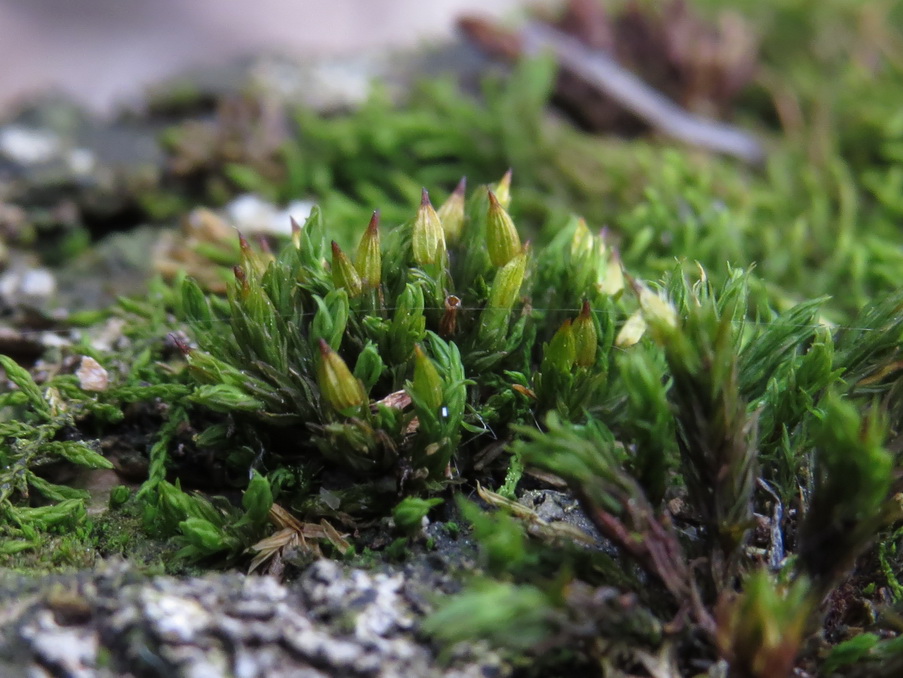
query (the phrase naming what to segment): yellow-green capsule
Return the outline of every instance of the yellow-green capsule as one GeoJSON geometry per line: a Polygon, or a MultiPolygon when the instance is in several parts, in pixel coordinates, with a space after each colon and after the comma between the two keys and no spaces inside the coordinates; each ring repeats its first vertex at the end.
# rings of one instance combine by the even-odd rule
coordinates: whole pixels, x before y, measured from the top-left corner
{"type": "Polygon", "coordinates": [[[421,266],[431,265],[441,262],[446,250],[444,231],[439,217],[431,203],[427,191],[423,188],[421,204],[413,226],[412,239],[413,256],[416,263],[421,266]]]}
{"type": "Polygon", "coordinates": [[[528,247],[525,246],[518,255],[514,257],[498,270],[492,284],[486,308],[510,310],[517,299],[525,275],[528,252],[528,247]]]}
{"type": "Polygon", "coordinates": [[[325,401],[336,410],[340,412],[359,406],[364,403],[366,396],[362,385],[353,375],[344,361],[329,345],[323,338],[319,340],[320,355],[320,362],[317,375],[321,393],[325,401]]]}
{"type": "Polygon", "coordinates": [[[572,258],[579,258],[592,253],[595,246],[594,241],[594,237],[589,228],[584,218],[579,218],[572,238],[570,250],[572,258]]]}
{"type": "Polygon", "coordinates": [[[301,225],[294,219],[296,218],[290,216],[291,234],[291,240],[293,245],[296,249],[300,249],[301,245],[302,229],[301,225]]]}
{"type": "Polygon", "coordinates": [[[600,277],[598,284],[600,291],[609,295],[616,295],[624,289],[624,276],[622,264],[617,250],[613,249],[607,260],[604,271],[600,277]]]}
{"type": "Polygon", "coordinates": [[[556,332],[547,346],[544,357],[544,363],[548,362],[561,372],[569,372],[574,365],[576,357],[575,338],[571,320],[567,319],[556,332]]]}
{"type": "Polygon", "coordinates": [[[595,361],[598,343],[598,337],[589,302],[584,299],[581,312],[572,324],[575,347],[575,362],[578,367],[588,367],[593,365],[595,361]]]}
{"type": "Polygon", "coordinates": [[[503,338],[508,325],[510,312],[519,294],[525,275],[529,247],[525,246],[520,254],[512,259],[497,271],[491,287],[486,306],[481,313],[478,334],[479,340],[489,346],[497,347],[499,341],[503,338]]]}
{"type": "Polygon", "coordinates": [[[462,178],[454,191],[438,210],[437,214],[444,230],[446,240],[450,243],[454,243],[458,241],[461,235],[463,229],[465,214],[465,202],[466,178],[462,178]]]}
{"type": "Polygon", "coordinates": [[[364,287],[368,289],[378,287],[381,281],[381,262],[380,239],[378,227],[379,221],[379,211],[374,211],[367,229],[361,239],[358,246],[355,266],[364,287]]]}
{"type": "Polygon", "coordinates": [[[363,286],[361,279],[350,260],[335,241],[332,241],[332,275],[333,283],[336,288],[345,288],[350,298],[357,296],[362,292],[363,286]]]}
{"type": "Polygon", "coordinates": [[[677,329],[679,322],[678,314],[674,306],[670,301],[651,290],[644,284],[634,281],[634,287],[638,296],[640,308],[647,323],[651,326],[660,328],[667,332],[677,329]]]}
{"type": "Polygon", "coordinates": [[[412,386],[413,391],[430,409],[437,410],[443,403],[443,382],[433,362],[423,351],[419,345],[415,345],[414,352],[414,374],[412,386]]]}
{"type": "Polygon", "coordinates": [[[489,206],[487,220],[487,246],[491,263],[497,267],[504,266],[516,256],[521,250],[521,242],[514,223],[494,193],[490,190],[488,194],[489,198],[489,206]]]}
{"type": "Polygon", "coordinates": [[[615,339],[615,346],[622,348],[627,348],[638,343],[647,329],[647,325],[642,310],[638,310],[628,317],[615,339]]]}

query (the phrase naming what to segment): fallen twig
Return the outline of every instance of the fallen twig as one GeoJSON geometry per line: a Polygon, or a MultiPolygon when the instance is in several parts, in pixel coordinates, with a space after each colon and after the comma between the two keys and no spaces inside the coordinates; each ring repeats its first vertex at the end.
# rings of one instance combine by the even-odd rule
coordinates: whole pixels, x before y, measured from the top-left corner
{"type": "Polygon", "coordinates": [[[538,22],[526,24],[520,35],[523,53],[534,54],[547,50],[552,51],[560,65],[587,81],[658,130],[667,135],[683,142],[733,156],[747,162],[759,164],[764,160],[765,154],[760,142],[751,134],[732,126],[689,113],[620,65],[605,53],[587,48],[577,40],[560,31],[538,22]]]}

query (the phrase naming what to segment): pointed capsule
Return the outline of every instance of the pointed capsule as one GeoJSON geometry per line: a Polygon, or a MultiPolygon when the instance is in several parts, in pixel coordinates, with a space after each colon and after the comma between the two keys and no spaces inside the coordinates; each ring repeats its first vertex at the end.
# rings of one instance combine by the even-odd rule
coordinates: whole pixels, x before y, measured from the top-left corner
{"type": "Polygon", "coordinates": [[[233,272],[235,279],[239,286],[240,298],[243,300],[247,298],[250,293],[250,288],[246,273],[243,267],[239,265],[233,266],[233,272]]]}
{"type": "Polygon", "coordinates": [[[296,249],[300,249],[301,243],[302,228],[298,222],[296,221],[294,217],[290,216],[291,232],[291,240],[293,245],[296,249]]]}
{"type": "Polygon", "coordinates": [[[245,259],[253,259],[254,257],[253,251],[248,240],[239,231],[238,235],[239,239],[239,244],[241,256],[245,259]]]}
{"type": "Polygon", "coordinates": [[[491,287],[486,305],[480,315],[478,335],[479,341],[492,350],[497,349],[504,338],[508,327],[510,312],[518,296],[525,277],[529,248],[528,243],[520,253],[497,271],[491,287]]]}
{"type": "Polygon", "coordinates": [[[576,358],[576,354],[575,339],[571,320],[569,319],[562,324],[546,347],[544,358],[544,363],[548,362],[561,372],[569,372],[574,365],[576,358]]]}
{"type": "Polygon", "coordinates": [[[602,274],[598,282],[598,286],[601,292],[612,296],[617,294],[624,289],[624,274],[620,256],[617,250],[613,249],[602,274]]]}
{"type": "Polygon", "coordinates": [[[520,253],[514,257],[498,270],[492,284],[486,308],[510,310],[517,299],[525,275],[528,251],[529,247],[525,246],[520,253]]]}
{"type": "Polygon", "coordinates": [[[442,224],[429,199],[428,192],[423,188],[421,204],[413,226],[412,243],[414,260],[418,265],[423,266],[434,264],[441,262],[446,250],[445,238],[442,224]]]}
{"type": "Polygon", "coordinates": [[[423,351],[419,345],[415,345],[414,352],[414,375],[412,385],[412,392],[418,397],[432,410],[438,410],[443,401],[443,382],[433,362],[423,351]]]}
{"type": "Polygon", "coordinates": [[[598,344],[598,337],[589,302],[584,299],[581,312],[572,324],[575,347],[575,362],[578,367],[591,367],[595,362],[598,344]]]}
{"type": "Polygon", "coordinates": [[[584,218],[579,218],[572,238],[570,250],[572,258],[578,258],[592,252],[594,247],[594,237],[589,228],[584,218]]]}
{"type": "Polygon", "coordinates": [[[240,259],[241,265],[253,275],[259,275],[258,262],[258,258],[247,239],[240,233],[238,235],[239,239],[240,259]]]}
{"type": "Polygon", "coordinates": [[[638,310],[631,315],[624,324],[615,339],[615,346],[622,348],[627,348],[638,343],[647,329],[647,325],[641,310],[638,310]]]}
{"type": "Polygon", "coordinates": [[[192,348],[189,343],[186,336],[180,332],[172,332],[168,334],[168,341],[184,356],[189,356],[192,352],[192,348]]]}
{"type": "Polygon", "coordinates": [[[362,292],[363,287],[361,279],[350,260],[335,241],[332,241],[332,275],[333,283],[336,288],[345,288],[350,298],[357,296],[362,292]]]}
{"type": "Polygon", "coordinates": [[[463,177],[454,191],[438,210],[437,214],[444,230],[446,241],[450,243],[454,243],[458,241],[461,235],[463,229],[465,213],[465,203],[466,177],[463,177]]]}
{"type": "Polygon", "coordinates": [[[512,169],[509,168],[505,173],[500,181],[494,186],[493,191],[502,207],[507,210],[510,205],[511,199],[510,191],[512,178],[512,169]]]}
{"type": "Polygon", "coordinates": [[[320,355],[320,362],[317,375],[319,387],[324,400],[337,411],[342,412],[354,407],[360,406],[366,398],[362,385],[353,375],[344,361],[329,345],[323,338],[319,340],[320,355]]]}
{"type": "Polygon", "coordinates": [[[255,250],[247,239],[240,232],[239,234],[240,263],[247,270],[251,276],[256,278],[261,275],[275,258],[269,249],[266,241],[262,239],[257,241],[259,244],[259,249],[255,250]]]}
{"type": "Polygon", "coordinates": [[[487,245],[491,263],[497,267],[504,266],[521,251],[521,242],[514,223],[494,193],[489,190],[489,206],[487,220],[487,245]]]}
{"type": "Polygon", "coordinates": [[[358,246],[355,266],[364,287],[369,289],[378,287],[381,281],[381,262],[380,239],[378,227],[379,221],[379,211],[374,211],[367,229],[361,239],[358,246]]]}
{"type": "Polygon", "coordinates": [[[630,281],[638,297],[640,308],[644,318],[653,328],[657,327],[669,331],[677,329],[679,322],[677,311],[671,302],[654,292],[641,282],[631,279],[630,281]]]}

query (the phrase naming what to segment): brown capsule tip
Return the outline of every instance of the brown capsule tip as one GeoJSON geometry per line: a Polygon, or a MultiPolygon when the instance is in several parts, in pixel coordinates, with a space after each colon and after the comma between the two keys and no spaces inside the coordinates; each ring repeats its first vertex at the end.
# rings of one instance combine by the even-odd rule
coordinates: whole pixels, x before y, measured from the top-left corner
{"type": "Polygon", "coordinates": [[[415,356],[421,358],[425,356],[425,355],[422,349],[419,344],[415,344],[414,349],[415,356]]]}
{"type": "Polygon", "coordinates": [[[466,191],[466,176],[462,176],[456,187],[452,193],[456,194],[463,196],[466,191]]]}
{"type": "Polygon", "coordinates": [[[331,240],[331,245],[333,256],[339,256],[342,254],[342,250],[338,244],[334,239],[332,242],[331,240]]]}
{"type": "Polygon", "coordinates": [[[235,277],[238,281],[243,282],[246,280],[246,275],[244,270],[241,266],[237,265],[233,267],[233,272],[235,277]]]}
{"type": "Polygon", "coordinates": [[[523,386],[519,384],[512,384],[511,387],[514,391],[534,400],[537,400],[538,398],[536,394],[533,390],[523,386]]]}
{"type": "Polygon", "coordinates": [[[488,188],[488,195],[490,204],[490,208],[502,208],[497,198],[492,190],[488,188]]]}
{"type": "Polygon", "coordinates": [[[584,299],[582,305],[580,316],[584,318],[588,318],[591,314],[591,307],[589,301],[586,299],[584,299]]]}
{"type": "Polygon", "coordinates": [[[372,215],[368,227],[368,231],[375,232],[378,228],[380,217],[380,210],[375,210],[372,215]]]}
{"type": "Polygon", "coordinates": [[[445,300],[445,305],[447,309],[457,309],[461,304],[461,299],[454,295],[448,295],[445,300]]]}
{"type": "Polygon", "coordinates": [[[238,234],[240,247],[243,250],[250,250],[250,245],[247,239],[239,232],[238,234]]]}
{"type": "Polygon", "coordinates": [[[294,217],[290,216],[291,230],[292,234],[299,234],[302,230],[301,225],[296,221],[294,217]]]}
{"type": "Polygon", "coordinates": [[[430,206],[431,204],[428,192],[426,188],[422,188],[421,206],[430,206]]]}
{"type": "Polygon", "coordinates": [[[272,255],[273,253],[272,249],[269,242],[267,238],[263,238],[259,240],[260,247],[264,254],[268,255],[272,255]]]}
{"type": "Polygon", "coordinates": [[[505,173],[502,178],[502,182],[505,183],[510,183],[512,179],[513,173],[513,168],[509,167],[507,171],[505,173]]]}
{"type": "Polygon", "coordinates": [[[319,338],[319,349],[322,356],[326,356],[330,354],[332,350],[328,342],[323,338],[319,338]]]}
{"type": "Polygon", "coordinates": [[[168,335],[170,340],[183,355],[186,356],[190,355],[192,350],[187,341],[181,337],[178,333],[171,333],[168,335]]]}
{"type": "Polygon", "coordinates": [[[564,329],[568,328],[572,325],[572,321],[568,318],[563,322],[560,329],[564,329]]]}

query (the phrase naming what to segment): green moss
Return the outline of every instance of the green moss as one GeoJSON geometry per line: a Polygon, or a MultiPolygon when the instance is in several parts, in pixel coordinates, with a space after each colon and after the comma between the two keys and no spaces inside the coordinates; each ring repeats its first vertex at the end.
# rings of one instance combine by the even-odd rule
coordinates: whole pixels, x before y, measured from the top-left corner
{"type": "Polygon", "coordinates": [[[143,525],[141,503],[134,498],[114,509],[106,510],[83,521],[74,529],[67,529],[58,534],[49,529],[38,533],[36,539],[29,547],[17,552],[2,554],[1,567],[25,573],[49,573],[93,568],[101,559],[118,558],[126,559],[147,573],[170,571],[175,572],[184,570],[184,564],[172,558],[177,548],[169,539],[155,539],[146,532],[143,525]]]}
{"type": "MultiPolygon", "coordinates": [[[[447,81],[426,82],[399,106],[377,92],[360,110],[324,117],[300,110],[285,145],[262,160],[206,164],[188,187],[144,198],[149,212],[175,213],[202,195],[215,202],[249,189],[279,202],[313,195],[322,204],[292,237],[269,250],[248,242],[211,251],[210,266],[236,265],[223,296],[185,276],[153,283],[146,300],[123,299],[110,313],[125,319],[128,345],[103,356],[84,343],[73,350],[99,360],[111,374],[109,389],[87,392],[73,374],[34,374],[2,356],[10,386],[0,396],[0,562],[7,567],[45,571],[90,566],[99,557],[125,555],[163,569],[244,564],[249,547],[272,533],[282,508],[309,530],[377,524],[393,513],[399,529],[416,534],[423,517],[444,498],[479,493],[486,505],[461,504],[482,551],[479,577],[424,626],[444,642],[483,637],[524,658],[540,646],[558,661],[614,673],[678,656],[690,666],[722,656],[739,676],[787,674],[801,647],[808,670],[866,671],[899,658],[898,639],[865,634],[816,657],[805,637],[819,627],[818,604],[825,600],[830,642],[840,639],[843,610],[900,595],[899,423],[903,418],[903,278],[900,18],[903,4],[777,0],[740,4],[763,35],[761,80],[741,99],[736,117],[771,138],[768,163],[759,169],[660,143],[589,136],[547,113],[555,68],[545,59],[521,62],[506,80],[488,80],[478,98],[447,81]],[[149,478],[134,496],[117,487],[104,514],[88,516],[86,493],[50,479],[54,468],[111,467],[97,440],[142,428],[149,478]],[[565,482],[598,534],[587,536],[513,502],[527,482],[544,488],[547,473],[565,482]],[[440,207],[463,174],[472,179],[464,206],[462,189],[440,207]]],[[[412,540],[384,538],[352,560],[361,566],[408,557],[412,540]]],[[[169,131],[166,142],[175,155],[190,141],[195,126],[169,131]]]]}

